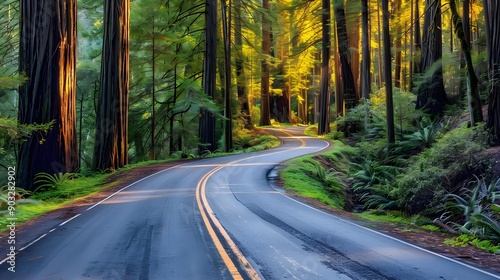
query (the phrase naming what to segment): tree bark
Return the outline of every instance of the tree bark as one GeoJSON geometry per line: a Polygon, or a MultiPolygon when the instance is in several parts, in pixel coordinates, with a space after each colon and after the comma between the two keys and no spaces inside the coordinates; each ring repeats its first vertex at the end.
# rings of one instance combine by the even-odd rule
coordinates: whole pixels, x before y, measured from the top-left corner
{"type": "Polygon", "coordinates": [[[388,0],[382,0],[383,31],[383,39],[384,61],[384,69],[386,84],[386,109],[387,131],[387,139],[389,146],[395,143],[394,113],[393,104],[392,80],[391,73],[392,73],[391,66],[391,51],[389,27],[389,21],[388,0]]]}
{"type": "Polygon", "coordinates": [[[396,33],[397,35],[395,39],[395,63],[394,82],[394,86],[397,88],[401,88],[402,86],[401,74],[402,70],[402,29],[401,24],[399,21],[400,18],[402,13],[401,10],[401,0],[396,0],[394,3],[395,7],[394,10],[395,18],[397,18],[397,24],[396,33]]]}
{"type": "Polygon", "coordinates": [[[345,9],[345,15],[349,18],[346,22],[349,43],[348,47],[349,51],[349,62],[351,70],[353,76],[355,96],[355,104],[358,104],[361,97],[360,82],[360,71],[361,67],[360,62],[360,56],[361,52],[360,41],[361,18],[360,9],[360,0],[346,0],[345,9]]]}
{"type": "Polygon", "coordinates": [[[331,78],[330,71],[330,45],[331,41],[330,36],[330,0],[322,0],[322,57],[321,80],[320,85],[319,106],[319,110],[320,114],[318,122],[318,135],[322,135],[326,134],[330,132],[330,125],[329,121],[330,113],[330,109],[329,105],[330,101],[330,82],[331,78]]]}
{"type": "Polygon", "coordinates": [[[233,144],[232,137],[232,110],[231,106],[232,102],[231,83],[231,38],[230,25],[231,21],[230,16],[231,12],[227,13],[228,6],[227,5],[226,0],[221,0],[221,7],[222,17],[223,31],[224,53],[224,71],[225,75],[224,108],[224,115],[226,119],[224,127],[225,135],[225,151],[229,153],[232,149],[233,144]]]}
{"type": "MultiPolygon", "coordinates": [[[[206,23],[205,32],[205,50],[203,68],[202,89],[213,101],[216,95],[216,79],[217,67],[216,63],[217,29],[217,0],[206,0],[206,10],[205,19],[206,23]]],[[[216,150],[215,127],[215,117],[213,113],[205,109],[201,109],[200,115],[199,134],[201,146],[199,147],[201,155],[207,152],[212,152],[216,150]]]]}
{"type": "Polygon", "coordinates": [[[20,124],[40,124],[55,121],[53,128],[46,133],[37,134],[20,145],[18,158],[17,181],[17,186],[29,190],[34,190],[33,180],[36,174],[42,172],[53,174],[61,172],[75,172],[79,166],[79,155],[77,145],[76,122],[76,50],[77,46],[76,25],[76,0],[62,0],[40,1],[20,0],[20,38],[19,73],[25,73],[29,80],[19,88],[19,107],[18,116],[20,124]]]}
{"type": "Polygon", "coordinates": [[[337,41],[340,59],[341,74],[343,82],[343,92],[345,104],[345,111],[353,108],[357,105],[356,100],[356,86],[350,64],[349,43],[346,24],[345,11],[344,7],[343,0],[335,0],[335,6],[334,8],[337,27],[337,41]]]}
{"type": "Polygon", "coordinates": [[[368,0],[362,0],[362,53],[361,88],[362,98],[368,99],[371,91],[371,76],[370,69],[371,65],[369,33],[369,19],[368,0]]]}
{"type": "Polygon", "coordinates": [[[466,64],[467,70],[467,89],[468,105],[471,125],[475,126],[477,122],[482,122],[483,118],[480,98],[478,86],[478,80],[477,76],[475,72],[470,49],[470,44],[467,38],[465,30],[460,17],[458,11],[455,0],[450,0],[450,9],[452,13],[452,19],[456,34],[459,40],[466,64]]]}
{"type": "Polygon", "coordinates": [[[271,55],[271,42],[270,21],[267,13],[270,9],[270,5],[269,0],[262,0],[262,6],[265,12],[262,16],[262,51],[263,57],[261,63],[261,114],[260,125],[262,126],[271,125],[270,116],[270,71],[268,61],[268,56],[271,55]]]}
{"type": "Polygon", "coordinates": [[[488,118],[487,127],[490,128],[497,144],[500,142],[500,65],[500,53],[496,50],[500,49],[500,24],[500,3],[496,0],[484,0],[484,5],[487,30],[486,36],[488,39],[488,78],[490,85],[489,85],[488,108],[488,118]]]}
{"type": "Polygon", "coordinates": [[[441,60],[442,56],[441,5],[441,0],[426,0],[427,11],[424,20],[424,32],[422,48],[421,67],[422,71],[425,75],[424,81],[419,87],[416,106],[417,109],[422,109],[433,116],[437,116],[442,114],[445,106],[448,101],[444,86],[441,60]]]}
{"type": "Polygon", "coordinates": [[[94,147],[94,151],[93,170],[114,170],[124,166],[128,163],[128,106],[129,84],[129,36],[130,4],[129,0],[106,0],[104,4],[104,33],[102,53],[100,88],[97,113],[96,136],[94,147]]]}
{"type": "Polygon", "coordinates": [[[244,127],[247,129],[252,129],[253,127],[248,97],[246,90],[246,79],[244,70],[243,57],[243,46],[242,23],[241,15],[242,11],[242,4],[241,0],[234,0],[235,18],[234,22],[235,34],[235,48],[236,52],[235,63],[236,68],[237,90],[237,94],[240,107],[240,118],[243,119],[244,127]]]}
{"type": "Polygon", "coordinates": [[[414,39],[414,43],[412,47],[414,47],[414,54],[412,57],[412,63],[413,65],[411,70],[412,74],[410,77],[410,85],[409,87],[412,91],[414,88],[415,75],[421,73],[420,63],[421,57],[421,43],[420,20],[420,14],[419,10],[420,0],[414,0],[414,19],[413,23],[414,29],[414,33],[413,37],[414,39]]]}

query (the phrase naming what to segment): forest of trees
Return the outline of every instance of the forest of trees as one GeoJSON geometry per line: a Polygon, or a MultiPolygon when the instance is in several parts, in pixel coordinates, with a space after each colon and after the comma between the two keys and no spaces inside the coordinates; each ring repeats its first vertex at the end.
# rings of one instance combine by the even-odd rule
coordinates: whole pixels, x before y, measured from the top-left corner
{"type": "MultiPolygon", "coordinates": [[[[401,117],[397,115],[402,93],[413,94],[412,106],[436,120],[443,117],[451,105],[468,111],[471,125],[484,122],[491,131],[493,145],[500,137],[500,5],[497,0],[324,0],[318,1],[282,0],[235,0],[231,1],[157,0],[84,0],[17,1],[6,0],[0,7],[0,141],[3,167],[17,165],[19,171],[18,186],[30,190],[36,173],[103,171],[115,170],[129,163],[152,159],[163,159],[176,154],[203,154],[234,149],[233,142],[256,125],[268,125],[273,123],[318,124],[318,134],[328,134],[332,128],[347,136],[359,129],[351,123],[331,124],[371,98],[373,94],[382,93],[385,109],[387,143],[395,143],[401,117]]],[[[365,122],[371,121],[367,112],[365,122]]]]}

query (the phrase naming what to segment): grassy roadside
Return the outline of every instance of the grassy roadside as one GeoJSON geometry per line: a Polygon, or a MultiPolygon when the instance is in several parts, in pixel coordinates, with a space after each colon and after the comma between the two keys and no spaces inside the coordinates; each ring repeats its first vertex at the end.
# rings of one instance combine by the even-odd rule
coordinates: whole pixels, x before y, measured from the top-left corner
{"type": "MultiPolygon", "coordinates": [[[[280,175],[285,189],[299,196],[320,202],[340,211],[332,210],[336,213],[345,213],[347,217],[353,217],[370,226],[382,228],[386,225],[398,228],[401,232],[408,233],[412,232],[421,235],[432,232],[441,233],[447,233],[442,228],[435,225],[433,220],[418,214],[410,215],[397,210],[369,210],[359,213],[353,210],[354,205],[349,201],[353,194],[347,190],[352,189],[352,168],[349,161],[343,156],[358,153],[354,147],[344,144],[340,141],[330,139],[333,143],[331,150],[317,155],[309,155],[287,161],[280,175]]],[[[442,245],[449,245],[453,247],[471,245],[485,251],[496,254],[500,254],[500,245],[471,235],[461,234],[445,239],[442,245]]],[[[306,135],[315,136],[315,127],[306,128],[306,135]]],[[[326,136],[320,138],[330,138],[326,136]]]]}
{"type": "MultiPolygon", "coordinates": [[[[171,158],[166,160],[146,161],[134,164],[130,164],[111,173],[94,173],[86,176],[77,174],[70,176],[50,176],[48,184],[50,185],[43,191],[38,191],[34,193],[29,193],[19,188],[16,192],[15,216],[17,225],[21,224],[49,212],[63,207],[69,204],[76,202],[96,193],[107,190],[115,186],[118,182],[109,180],[109,177],[129,171],[133,169],[182,160],[179,158],[171,158]]],[[[259,151],[276,147],[280,145],[280,141],[275,137],[261,132],[253,135],[246,143],[246,147],[235,145],[236,149],[230,153],[213,153],[207,156],[211,157],[259,151]]],[[[0,233],[8,229],[6,226],[11,222],[5,218],[9,217],[8,204],[8,195],[6,191],[0,193],[0,233]]]]}
{"type": "Polygon", "coordinates": [[[343,209],[345,205],[344,194],[345,184],[341,179],[342,176],[337,176],[347,172],[347,167],[342,165],[342,154],[350,149],[339,141],[334,141],[333,146],[331,150],[320,155],[308,155],[290,160],[285,163],[286,167],[281,170],[281,179],[284,181],[284,188],[300,196],[317,200],[336,209],[343,209]],[[321,160],[327,158],[334,159],[340,164],[336,167],[327,165],[326,162],[321,160]]]}

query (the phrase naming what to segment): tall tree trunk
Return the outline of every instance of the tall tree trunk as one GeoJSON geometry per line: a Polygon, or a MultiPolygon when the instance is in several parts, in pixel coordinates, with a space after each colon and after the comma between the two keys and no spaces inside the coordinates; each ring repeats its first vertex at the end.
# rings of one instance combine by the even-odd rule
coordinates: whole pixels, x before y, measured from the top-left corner
{"type": "Polygon", "coordinates": [[[343,88],[345,104],[345,109],[348,110],[353,108],[357,105],[356,100],[356,85],[353,74],[351,70],[350,64],[349,43],[346,24],[345,12],[343,0],[335,0],[334,5],[335,16],[337,27],[337,41],[340,58],[341,73],[343,81],[343,88]]]}
{"type": "Polygon", "coordinates": [[[396,52],[395,59],[394,85],[397,89],[402,87],[401,75],[402,69],[402,25],[400,21],[401,15],[402,14],[401,7],[401,0],[396,0],[394,4],[395,5],[394,12],[395,18],[397,19],[396,22],[397,25],[396,32],[397,35],[395,39],[395,54],[396,52]]]}
{"type": "Polygon", "coordinates": [[[424,20],[424,32],[422,48],[421,66],[422,72],[431,71],[424,76],[428,76],[419,87],[416,108],[423,109],[428,113],[434,116],[441,115],[447,102],[448,102],[444,86],[441,58],[442,58],[441,0],[426,0],[427,11],[424,20]]]}
{"type": "Polygon", "coordinates": [[[155,47],[156,49],[155,26],[155,17],[153,14],[152,23],[152,50],[151,54],[152,74],[152,85],[151,89],[152,93],[151,98],[152,96],[151,117],[151,154],[150,158],[155,161],[156,157],[156,78],[156,52],[155,47]]]}
{"type": "Polygon", "coordinates": [[[380,7],[377,7],[377,20],[378,28],[377,32],[378,46],[378,80],[379,88],[382,88],[384,83],[383,64],[382,43],[382,31],[381,22],[380,7]]]}
{"type": "Polygon", "coordinates": [[[232,149],[233,144],[232,137],[232,110],[231,105],[232,101],[231,84],[231,35],[230,28],[231,18],[230,16],[231,12],[229,7],[229,13],[227,12],[228,8],[226,0],[221,0],[222,21],[223,27],[224,56],[225,87],[224,96],[224,115],[226,119],[224,127],[225,135],[225,151],[229,153],[232,149]]]}
{"type": "Polygon", "coordinates": [[[370,69],[371,65],[369,33],[369,19],[368,0],[362,0],[362,57],[361,80],[361,88],[362,98],[369,99],[371,88],[371,76],[370,69]]]}
{"type": "Polygon", "coordinates": [[[96,137],[94,147],[93,169],[98,170],[117,169],[124,166],[128,163],[128,106],[129,84],[129,34],[130,4],[129,0],[106,0],[104,4],[104,37],[103,42],[99,99],[97,112],[96,137]]]}
{"type": "Polygon", "coordinates": [[[412,70],[412,74],[410,77],[410,90],[413,90],[415,82],[415,75],[420,74],[421,72],[420,62],[421,58],[421,44],[422,46],[420,27],[420,14],[419,10],[420,0],[414,0],[414,9],[415,7],[413,24],[414,28],[414,37],[413,35],[414,41],[414,56],[412,57],[413,65],[412,70]]]}
{"type": "Polygon", "coordinates": [[[322,0],[322,62],[321,75],[320,92],[319,99],[320,113],[318,125],[318,135],[322,135],[326,134],[330,132],[329,122],[330,112],[329,106],[330,100],[330,62],[330,45],[331,41],[330,36],[330,0],[322,0]]]}
{"type": "MultiPolygon", "coordinates": [[[[205,93],[214,101],[216,94],[216,79],[217,67],[216,63],[217,29],[217,0],[206,0],[206,11],[205,18],[206,22],[205,31],[205,48],[203,68],[202,87],[205,93]]],[[[200,153],[212,152],[216,150],[215,127],[215,117],[213,113],[203,108],[200,113],[199,135],[200,139],[200,153]]]]}
{"type": "Polygon", "coordinates": [[[248,97],[246,90],[246,81],[244,70],[243,57],[243,45],[242,24],[242,20],[241,16],[242,10],[242,0],[234,0],[235,18],[234,22],[235,34],[235,49],[236,53],[235,62],[236,69],[237,89],[237,93],[240,109],[240,117],[243,121],[245,129],[252,129],[253,127],[248,97]]]}
{"type": "Polygon", "coordinates": [[[497,145],[500,141],[500,53],[496,50],[500,49],[500,24],[500,3],[496,0],[484,0],[484,4],[486,24],[486,34],[488,45],[487,49],[488,53],[488,79],[490,83],[488,101],[488,118],[487,127],[491,129],[497,143],[497,145]]]}
{"type": "Polygon", "coordinates": [[[346,7],[345,15],[347,16],[346,21],[346,25],[348,34],[349,46],[348,44],[349,54],[350,57],[349,62],[354,82],[355,100],[355,104],[358,104],[361,97],[360,82],[360,71],[361,67],[360,62],[360,31],[361,27],[360,18],[360,0],[346,0],[345,9],[346,7]]]}
{"type": "Polygon", "coordinates": [[[261,114],[260,125],[262,126],[271,125],[270,116],[270,72],[268,60],[267,56],[271,55],[271,42],[270,21],[268,18],[268,14],[270,7],[269,0],[263,0],[262,5],[265,12],[262,16],[262,52],[263,56],[261,64],[262,65],[261,74],[261,114]]]}
{"type": "Polygon", "coordinates": [[[478,122],[482,122],[483,118],[480,98],[478,86],[478,79],[474,70],[469,41],[467,39],[462,21],[459,15],[455,0],[450,0],[450,9],[452,13],[452,19],[456,34],[460,42],[461,48],[465,59],[467,70],[467,88],[468,106],[470,114],[470,120],[472,127],[478,122]]]}
{"type": "Polygon", "coordinates": [[[77,41],[76,32],[76,0],[33,1],[20,0],[20,33],[19,72],[27,75],[28,79],[26,83],[19,88],[19,108],[18,115],[20,124],[41,124],[55,121],[53,128],[43,135],[32,137],[21,145],[19,151],[17,177],[17,186],[29,190],[34,190],[33,180],[36,174],[42,172],[53,174],[61,172],[75,172],[79,166],[79,155],[77,145],[76,120],[76,45],[77,41]]]}
{"type": "Polygon", "coordinates": [[[391,65],[391,51],[389,27],[389,21],[388,0],[382,0],[383,32],[384,66],[385,75],[386,83],[386,105],[387,135],[387,139],[389,146],[395,143],[395,139],[394,117],[393,100],[393,94],[391,72],[392,74],[391,65]]]}

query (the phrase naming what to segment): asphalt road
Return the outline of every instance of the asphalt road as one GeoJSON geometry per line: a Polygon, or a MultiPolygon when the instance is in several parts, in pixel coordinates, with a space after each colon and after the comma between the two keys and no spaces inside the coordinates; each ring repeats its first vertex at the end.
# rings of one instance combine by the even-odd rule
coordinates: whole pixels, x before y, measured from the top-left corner
{"type": "Polygon", "coordinates": [[[300,134],[300,128],[290,128],[288,133],[274,131],[282,137],[283,144],[280,148],[263,152],[194,161],[155,174],[127,187],[97,205],[49,230],[47,234],[17,254],[15,258],[16,272],[9,271],[9,262],[0,265],[0,279],[174,279],[187,280],[208,279],[432,279],[500,279],[500,275],[441,256],[318,210],[288,197],[279,189],[269,184],[267,177],[271,169],[282,161],[298,156],[319,151],[327,147],[328,143],[319,139],[291,136],[300,134]]]}

